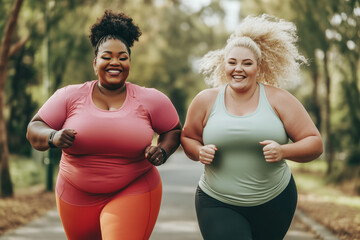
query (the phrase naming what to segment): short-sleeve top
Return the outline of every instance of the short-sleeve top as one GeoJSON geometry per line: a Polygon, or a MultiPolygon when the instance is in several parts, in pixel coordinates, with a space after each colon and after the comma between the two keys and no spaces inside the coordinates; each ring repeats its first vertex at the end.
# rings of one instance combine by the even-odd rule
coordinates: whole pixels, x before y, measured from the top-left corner
{"type": "MultiPolygon", "coordinates": [[[[126,81],[126,98],[121,108],[111,111],[99,109],[92,100],[92,90],[99,80],[94,80],[82,84],[70,85],[56,91],[41,108],[38,113],[42,120],[52,128],[58,130],[66,128],[74,129],[77,133],[72,146],[63,150],[60,163],[60,167],[56,190],[60,198],[71,204],[82,205],[92,205],[105,201],[109,197],[119,192],[132,182],[150,172],[154,172],[146,184],[155,187],[160,180],[157,169],[144,157],[144,149],[151,144],[155,132],[161,134],[173,129],[177,124],[179,120],[176,110],[168,97],[156,89],[141,87],[126,81]]],[[[138,191],[148,191],[148,188],[144,187],[138,191]]]]}

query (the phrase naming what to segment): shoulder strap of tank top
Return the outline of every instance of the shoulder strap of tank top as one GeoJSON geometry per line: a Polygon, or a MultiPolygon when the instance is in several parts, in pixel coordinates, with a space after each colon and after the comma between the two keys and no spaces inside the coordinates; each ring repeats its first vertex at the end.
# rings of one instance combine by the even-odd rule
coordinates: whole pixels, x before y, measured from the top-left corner
{"type": "Polygon", "coordinates": [[[260,98],[260,102],[261,104],[265,104],[267,101],[265,90],[265,89],[263,84],[258,82],[260,89],[259,93],[260,95],[259,100],[260,98]]]}
{"type": "Polygon", "coordinates": [[[228,84],[224,84],[221,88],[219,92],[216,100],[216,104],[221,110],[225,110],[225,90],[228,84]]]}
{"type": "Polygon", "coordinates": [[[210,116],[215,113],[216,109],[217,110],[223,109],[224,103],[224,95],[225,89],[227,85],[226,83],[225,85],[223,85],[219,91],[213,106],[211,111],[210,116]]]}
{"type": "Polygon", "coordinates": [[[259,83],[260,89],[260,102],[263,108],[264,106],[266,110],[267,109],[278,117],[271,105],[266,95],[265,88],[265,86],[261,83],[259,83]]]}

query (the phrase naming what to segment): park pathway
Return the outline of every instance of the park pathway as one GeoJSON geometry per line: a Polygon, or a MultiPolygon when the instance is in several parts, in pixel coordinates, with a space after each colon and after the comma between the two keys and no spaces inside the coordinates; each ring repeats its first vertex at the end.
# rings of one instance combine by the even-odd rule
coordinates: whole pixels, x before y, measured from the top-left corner
{"type": "MultiPolygon", "coordinates": [[[[189,160],[183,152],[180,150],[173,154],[165,165],[158,167],[163,183],[163,200],[158,220],[150,240],[201,240],[202,238],[197,224],[194,206],[194,194],[197,183],[202,172],[202,164],[189,160]]],[[[66,240],[56,209],[54,209],[42,217],[29,224],[0,236],[0,240],[66,240]]],[[[297,212],[295,218],[287,235],[284,240],[338,240],[320,225],[308,218],[300,212],[297,212]]]]}

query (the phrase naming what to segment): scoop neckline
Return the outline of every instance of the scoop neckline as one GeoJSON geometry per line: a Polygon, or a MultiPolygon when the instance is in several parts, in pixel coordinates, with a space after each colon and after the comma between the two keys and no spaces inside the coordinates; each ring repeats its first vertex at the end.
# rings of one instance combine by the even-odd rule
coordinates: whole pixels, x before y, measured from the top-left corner
{"type": "Polygon", "coordinates": [[[228,84],[225,85],[223,90],[222,103],[223,108],[226,114],[231,117],[240,118],[244,118],[251,117],[256,114],[260,111],[261,106],[260,101],[261,103],[261,97],[262,93],[261,84],[257,82],[257,83],[259,87],[259,92],[258,103],[256,109],[252,112],[248,114],[239,116],[240,115],[235,115],[229,112],[226,107],[225,100],[225,93],[226,89],[228,86],[228,84]]]}
{"type": "Polygon", "coordinates": [[[96,85],[99,81],[100,80],[94,80],[90,89],[90,95],[89,93],[90,102],[93,108],[99,111],[103,112],[107,112],[109,113],[114,112],[118,112],[124,109],[124,108],[127,104],[129,97],[129,86],[128,82],[125,82],[125,88],[126,86],[125,92],[126,90],[126,96],[124,101],[121,107],[117,109],[113,110],[108,110],[102,109],[97,106],[96,105],[93,100],[92,96],[93,96],[94,89],[96,85]]]}

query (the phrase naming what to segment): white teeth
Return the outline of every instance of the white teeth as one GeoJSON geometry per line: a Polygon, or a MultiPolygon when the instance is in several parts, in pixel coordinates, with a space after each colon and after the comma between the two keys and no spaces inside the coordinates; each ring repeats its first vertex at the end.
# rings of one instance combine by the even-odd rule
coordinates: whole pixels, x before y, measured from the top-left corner
{"type": "Polygon", "coordinates": [[[242,79],[246,77],[242,76],[233,76],[233,78],[238,79],[242,79]]]}
{"type": "Polygon", "coordinates": [[[118,70],[108,70],[109,73],[120,73],[120,71],[118,70]]]}

